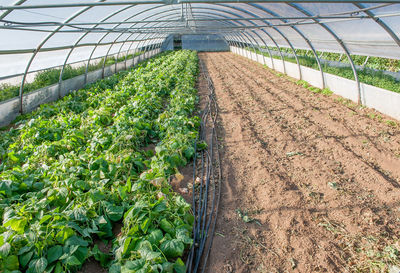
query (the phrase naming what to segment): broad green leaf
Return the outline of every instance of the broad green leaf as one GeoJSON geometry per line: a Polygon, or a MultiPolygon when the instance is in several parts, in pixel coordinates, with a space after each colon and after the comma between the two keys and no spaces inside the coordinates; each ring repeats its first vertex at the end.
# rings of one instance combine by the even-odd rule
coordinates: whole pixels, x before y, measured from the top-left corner
{"type": "Polygon", "coordinates": [[[114,264],[111,266],[110,267],[108,272],[111,273],[121,273],[121,268],[120,264],[114,264]]]}
{"type": "Polygon", "coordinates": [[[101,266],[103,267],[107,267],[112,257],[112,255],[103,252],[99,249],[97,244],[96,244],[91,251],[92,254],[95,259],[100,262],[101,266]]]}
{"type": "Polygon", "coordinates": [[[77,266],[82,264],[77,257],[73,256],[69,256],[68,258],[64,260],[64,263],[69,266],[77,266]]]}
{"type": "Polygon", "coordinates": [[[181,241],[186,244],[191,245],[193,243],[193,239],[191,239],[190,234],[187,229],[183,228],[181,228],[176,231],[176,239],[180,240],[181,241]]]}
{"type": "Polygon", "coordinates": [[[162,272],[169,273],[173,273],[174,264],[170,262],[164,262],[162,265],[162,272]]]}
{"type": "Polygon", "coordinates": [[[23,268],[27,266],[31,259],[34,253],[34,251],[29,251],[29,252],[19,255],[19,261],[21,265],[23,268]]]}
{"type": "Polygon", "coordinates": [[[64,244],[64,243],[67,239],[75,234],[74,230],[72,228],[66,227],[60,231],[56,234],[56,239],[60,244],[64,244]]]}
{"type": "Polygon", "coordinates": [[[132,239],[131,237],[127,237],[124,241],[122,254],[124,255],[128,250],[132,239]]]}
{"type": "Polygon", "coordinates": [[[123,216],[124,212],[124,208],[122,206],[118,206],[110,205],[106,207],[106,211],[107,215],[111,221],[116,222],[120,220],[123,216]]]}
{"type": "Polygon", "coordinates": [[[62,246],[58,245],[52,247],[48,250],[47,257],[48,263],[51,263],[57,260],[62,256],[63,252],[62,246]]]}
{"type": "Polygon", "coordinates": [[[8,256],[9,253],[11,249],[11,245],[7,242],[8,243],[4,243],[0,248],[0,257],[4,257],[8,256]]]}
{"type": "Polygon", "coordinates": [[[57,262],[56,266],[54,270],[54,273],[59,273],[63,272],[63,267],[61,263],[62,262],[57,262]]]}
{"type": "Polygon", "coordinates": [[[173,235],[175,234],[175,232],[173,224],[165,218],[164,218],[160,221],[160,225],[161,229],[170,234],[173,235]]]}
{"type": "Polygon", "coordinates": [[[44,215],[41,219],[39,223],[42,224],[48,220],[52,218],[52,216],[50,215],[44,215]]]}
{"type": "Polygon", "coordinates": [[[163,234],[161,230],[157,229],[153,231],[148,235],[147,239],[151,244],[156,245],[158,246],[160,241],[162,240],[163,236],[163,234]]]}
{"type": "Polygon", "coordinates": [[[152,249],[146,248],[142,248],[138,250],[141,255],[141,259],[142,258],[146,260],[152,260],[161,256],[161,253],[150,250],[152,249]]]}
{"type": "Polygon", "coordinates": [[[126,269],[131,270],[133,270],[135,272],[140,269],[145,265],[146,261],[145,259],[137,259],[133,261],[127,261],[125,265],[126,269]]]}
{"type": "Polygon", "coordinates": [[[180,256],[182,256],[184,249],[184,245],[180,240],[174,239],[173,240],[169,240],[165,241],[161,244],[160,249],[164,254],[166,257],[170,258],[174,258],[180,256]]]}
{"type": "Polygon", "coordinates": [[[32,249],[32,246],[26,246],[22,247],[19,251],[17,255],[21,255],[28,252],[32,249]]]}
{"type": "Polygon", "coordinates": [[[20,159],[16,156],[15,157],[15,153],[13,152],[9,153],[8,152],[8,156],[12,161],[16,162],[19,162],[20,159]]]}
{"type": "Polygon", "coordinates": [[[29,269],[33,270],[33,272],[38,273],[43,273],[46,268],[48,263],[45,257],[40,257],[42,258],[36,259],[31,261],[29,265],[29,269]]]}
{"type": "Polygon", "coordinates": [[[70,237],[65,241],[65,245],[68,246],[78,245],[79,246],[88,246],[88,242],[80,237],[74,235],[70,237]]]}
{"type": "Polygon", "coordinates": [[[176,273],[186,273],[186,267],[183,261],[182,261],[179,257],[174,264],[173,267],[176,273]]]}
{"type": "Polygon", "coordinates": [[[131,191],[132,184],[131,181],[131,177],[129,176],[126,183],[127,192],[130,193],[131,191]]]}
{"type": "Polygon", "coordinates": [[[4,264],[5,268],[11,271],[16,270],[18,270],[19,266],[19,264],[18,257],[16,255],[13,255],[9,256],[5,259],[4,264]]]}
{"type": "Polygon", "coordinates": [[[149,227],[151,223],[151,222],[150,218],[147,218],[142,222],[141,227],[142,231],[146,234],[149,227]]]}
{"type": "Polygon", "coordinates": [[[11,184],[12,186],[12,181],[0,181],[0,194],[7,196],[11,196],[12,194],[12,189],[11,184]]]}
{"type": "Polygon", "coordinates": [[[24,229],[27,223],[27,220],[25,219],[20,219],[12,218],[4,224],[5,227],[9,227],[15,231],[19,233],[23,233],[24,231],[24,229]]]}

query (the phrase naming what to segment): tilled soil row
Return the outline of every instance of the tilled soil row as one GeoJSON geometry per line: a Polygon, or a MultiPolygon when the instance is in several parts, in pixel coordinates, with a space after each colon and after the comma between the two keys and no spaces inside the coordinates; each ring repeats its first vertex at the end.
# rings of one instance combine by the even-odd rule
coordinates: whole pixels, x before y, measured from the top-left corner
{"type": "Polygon", "coordinates": [[[340,97],[316,94],[272,73],[258,64],[230,53],[203,53],[199,56],[205,61],[215,86],[218,103],[220,107],[220,133],[223,137],[222,160],[224,179],[223,195],[215,240],[208,272],[330,272],[377,271],[386,270],[391,263],[400,263],[395,254],[400,233],[399,225],[400,162],[398,155],[400,148],[400,130],[370,118],[373,110],[352,108],[335,101],[340,97]]]}

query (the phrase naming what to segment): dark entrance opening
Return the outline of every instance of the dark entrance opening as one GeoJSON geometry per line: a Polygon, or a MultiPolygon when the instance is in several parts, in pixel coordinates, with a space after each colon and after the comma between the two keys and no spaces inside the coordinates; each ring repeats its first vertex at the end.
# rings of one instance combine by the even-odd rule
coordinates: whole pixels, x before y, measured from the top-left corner
{"type": "Polygon", "coordinates": [[[182,49],[182,36],[180,35],[174,35],[173,42],[173,46],[174,50],[178,50],[182,49]]]}

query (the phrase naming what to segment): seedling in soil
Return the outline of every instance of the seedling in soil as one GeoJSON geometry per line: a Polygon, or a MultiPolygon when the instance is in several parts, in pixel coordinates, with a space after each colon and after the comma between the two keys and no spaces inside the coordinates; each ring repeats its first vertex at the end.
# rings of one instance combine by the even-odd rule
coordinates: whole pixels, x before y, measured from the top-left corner
{"type": "Polygon", "coordinates": [[[335,182],[328,182],[328,185],[333,189],[337,190],[338,188],[338,184],[335,182]]]}
{"type": "Polygon", "coordinates": [[[305,155],[303,153],[295,151],[296,152],[290,152],[286,153],[286,155],[287,157],[291,157],[297,155],[305,155]]]}
{"type": "Polygon", "coordinates": [[[394,121],[390,120],[386,120],[385,123],[390,126],[393,127],[397,127],[398,124],[394,121]]]}
{"type": "Polygon", "coordinates": [[[256,219],[249,217],[246,212],[243,212],[239,209],[236,210],[236,211],[238,215],[245,223],[249,223],[254,222],[261,226],[261,223],[256,219]]]}

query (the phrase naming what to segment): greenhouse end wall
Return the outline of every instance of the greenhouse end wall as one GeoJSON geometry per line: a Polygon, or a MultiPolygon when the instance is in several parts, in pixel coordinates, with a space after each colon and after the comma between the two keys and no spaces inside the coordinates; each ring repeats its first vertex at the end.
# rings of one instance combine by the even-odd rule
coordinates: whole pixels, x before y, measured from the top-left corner
{"type": "MultiPolygon", "coordinates": [[[[362,104],[368,107],[373,108],[383,113],[396,119],[400,120],[400,94],[387,90],[373,86],[364,83],[360,83],[361,95],[361,100],[362,104]]],[[[293,63],[272,58],[262,55],[237,47],[231,46],[230,51],[265,65],[275,70],[297,79],[300,79],[300,75],[298,65],[293,63]]],[[[334,93],[355,102],[358,102],[358,92],[357,81],[351,80],[324,72],[325,87],[329,88],[334,93]]],[[[301,72],[301,79],[318,88],[323,88],[323,83],[320,71],[304,66],[300,66],[301,72]]]]}
{"type": "MultiPolygon", "coordinates": [[[[23,95],[23,101],[22,108],[24,113],[30,112],[34,110],[42,104],[52,102],[57,100],[61,97],[68,95],[71,91],[80,89],[85,86],[85,75],[83,74],[67,80],[62,81],[60,90],[58,84],[51,85],[23,95]]],[[[0,128],[9,125],[20,113],[20,98],[16,97],[2,102],[0,102],[0,128]]],[[[126,69],[134,66],[141,61],[149,58],[159,53],[161,49],[155,49],[142,54],[126,61],[126,69]]],[[[104,78],[125,69],[125,62],[122,62],[105,67],[104,72],[104,78]]],[[[87,84],[92,83],[102,78],[103,70],[101,69],[87,73],[87,84]]]]}
{"type": "Polygon", "coordinates": [[[229,45],[220,36],[216,35],[182,35],[182,47],[183,49],[187,49],[199,51],[229,51],[229,45]]]}

